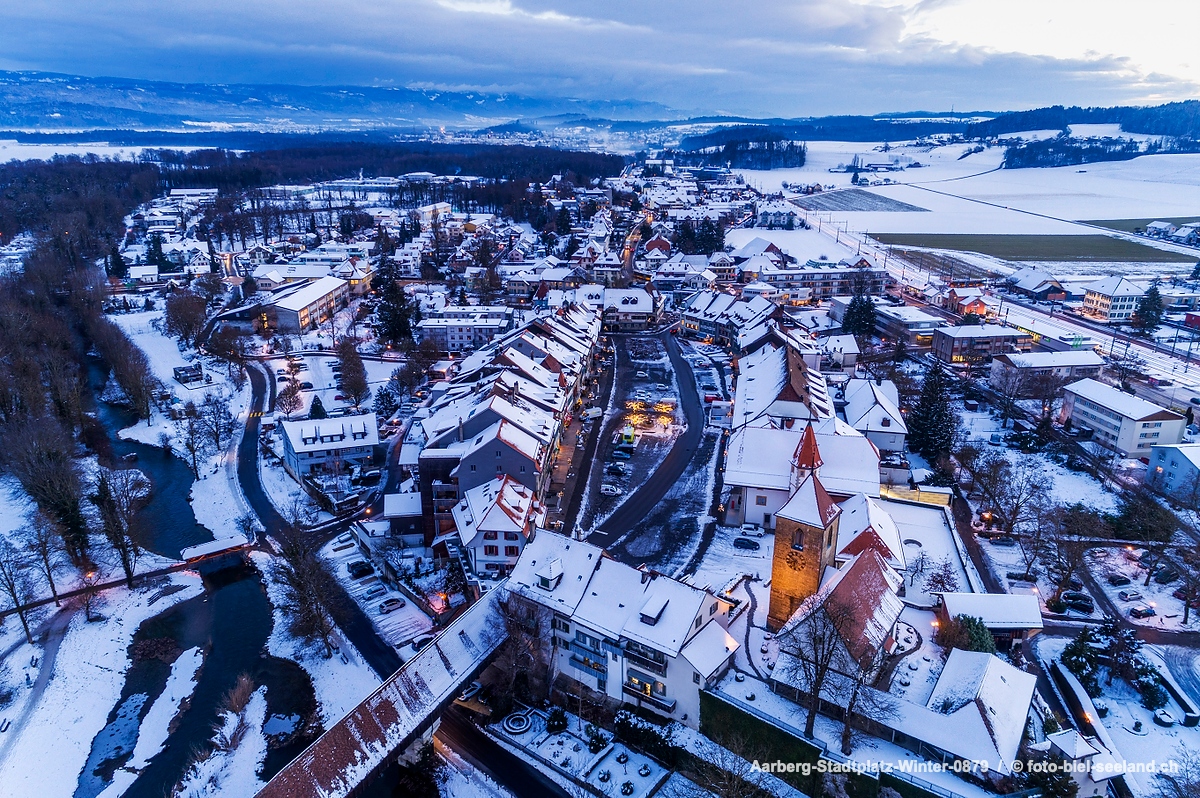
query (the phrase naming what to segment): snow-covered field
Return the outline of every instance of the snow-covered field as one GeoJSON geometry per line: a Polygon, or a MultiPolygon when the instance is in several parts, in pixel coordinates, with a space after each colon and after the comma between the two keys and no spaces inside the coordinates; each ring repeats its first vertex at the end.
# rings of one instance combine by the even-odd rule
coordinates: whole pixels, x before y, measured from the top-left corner
{"type": "MultiPolygon", "coordinates": [[[[66,631],[56,648],[44,653],[42,647],[23,644],[9,650],[14,623],[5,623],[3,638],[8,666],[7,680],[17,687],[17,700],[0,714],[12,720],[12,726],[0,741],[0,783],[6,796],[37,798],[74,795],[81,769],[87,760],[93,739],[106,724],[109,713],[118,701],[130,663],[128,648],[141,622],[202,593],[201,579],[195,573],[176,573],[160,584],[135,589],[115,588],[101,593],[92,610],[105,620],[88,623],[82,608],[66,608],[49,623],[56,628],[60,623],[66,631]],[[170,583],[185,588],[166,597],[159,594],[163,585],[170,583]],[[33,686],[25,686],[26,673],[33,686]],[[36,657],[37,666],[27,666],[36,657]]],[[[146,727],[146,747],[152,747],[162,731],[158,726],[146,727]]],[[[181,693],[187,688],[182,674],[177,684],[181,693]]]]}

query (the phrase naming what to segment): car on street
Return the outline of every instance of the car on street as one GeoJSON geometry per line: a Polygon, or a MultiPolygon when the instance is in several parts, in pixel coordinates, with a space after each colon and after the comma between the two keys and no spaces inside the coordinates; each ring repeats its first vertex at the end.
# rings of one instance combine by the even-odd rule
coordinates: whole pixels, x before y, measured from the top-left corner
{"type": "Polygon", "coordinates": [[[1112,574],[1107,577],[1108,583],[1113,586],[1123,586],[1131,584],[1131,579],[1125,575],[1119,574],[1112,574]]]}
{"type": "Polygon", "coordinates": [[[1134,601],[1142,598],[1142,593],[1137,590],[1123,590],[1118,593],[1118,597],[1123,601],[1134,601]]]}
{"type": "Polygon", "coordinates": [[[601,485],[600,490],[601,495],[608,496],[619,496],[623,494],[622,488],[612,484],[606,483],[601,485]]]}
{"type": "Polygon", "coordinates": [[[755,524],[743,524],[741,527],[741,534],[747,536],[759,538],[763,536],[763,530],[755,524]]]}
{"type": "Polygon", "coordinates": [[[396,610],[403,608],[406,604],[406,600],[400,597],[392,597],[383,601],[379,606],[379,610],[380,614],[388,614],[396,610]]]}
{"type": "Polygon", "coordinates": [[[458,695],[457,700],[465,702],[475,698],[480,692],[482,687],[479,681],[473,681],[465,687],[462,692],[458,695]]]}
{"type": "Polygon", "coordinates": [[[1129,614],[1131,618],[1141,619],[1151,617],[1156,614],[1154,608],[1144,605],[1130,609],[1129,614]]]}
{"type": "Polygon", "coordinates": [[[611,457],[616,460],[628,460],[631,458],[631,454],[627,451],[619,449],[612,452],[611,457]]]}
{"type": "Polygon", "coordinates": [[[740,536],[733,539],[733,546],[738,549],[748,550],[752,550],[756,551],[760,549],[760,545],[758,541],[748,537],[740,536]]]}
{"type": "Polygon", "coordinates": [[[414,651],[419,651],[434,640],[434,635],[422,635],[412,641],[411,646],[414,651]]]}

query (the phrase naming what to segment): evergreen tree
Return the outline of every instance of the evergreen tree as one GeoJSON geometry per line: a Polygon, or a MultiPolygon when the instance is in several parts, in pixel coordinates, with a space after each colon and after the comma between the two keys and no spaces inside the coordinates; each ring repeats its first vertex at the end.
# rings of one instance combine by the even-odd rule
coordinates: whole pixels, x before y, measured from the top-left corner
{"type": "Polygon", "coordinates": [[[1030,788],[1034,788],[1040,791],[1042,798],[1077,798],[1079,784],[1068,768],[1069,763],[1064,759],[1060,757],[1056,759],[1047,759],[1030,768],[1027,777],[1027,783],[1030,788]]]}
{"type": "Polygon", "coordinates": [[[1156,330],[1162,323],[1164,315],[1162,296],[1157,283],[1153,283],[1138,301],[1132,319],[1132,324],[1139,334],[1148,336],[1156,330]]]}
{"type": "Polygon", "coordinates": [[[400,344],[406,341],[411,342],[413,338],[413,321],[414,309],[407,295],[398,283],[393,282],[385,286],[378,311],[380,339],[392,344],[400,344]]]}
{"type": "Polygon", "coordinates": [[[559,209],[555,219],[555,232],[562,237],[570,234],[572,227],[572,220],[569,210],[564,206],[559,209]]]}
{"type": "Polygon", "coordinates": [[[1098,652],[1094,644],[1096,640],[1091,627],[1086,627],[1066,646],[1060,659],[1063,666],[1078,678],[1090,696],[1097,696],[1101,693],[1097,677],[1099,669],[1098,652]]]}
{"type": "Polygon", "coordinates": [[[1200,261],[1194,266],[1190,276],[1190,280],[1196,281],[1200,280],[1200,261]]]}
{"type": "Polygon", "coordinates": [[[950,403],[948,377],[940,365],[936,365],[926,374],[919,399],[908,419],[909,446],[933,464],[951,452],[958,430],[959,420],[950,403]]]}
{"type": "Polygon", "coordinates": [[[874,333],[876,322],[876,313],[873,301],[865,295],[857,294],[851,300],[846,310],[842,323],[842,328],[845,333],[859,337],[869,337],[874,333]]]}
{"type": "Polygon", "coordinates": [[[109,276],[117,278],[125,278],[128,274],[128,266],[121,255],[117,246],[113,245],[110,252],[108,267],[108,272],[109,276]]]}
{"type": "Polygon", "coordinates": [[[319,396],[314,396],[311,406],[310,405],[309,419],[316,420],[327,419],[328,415],[319,396]]]}

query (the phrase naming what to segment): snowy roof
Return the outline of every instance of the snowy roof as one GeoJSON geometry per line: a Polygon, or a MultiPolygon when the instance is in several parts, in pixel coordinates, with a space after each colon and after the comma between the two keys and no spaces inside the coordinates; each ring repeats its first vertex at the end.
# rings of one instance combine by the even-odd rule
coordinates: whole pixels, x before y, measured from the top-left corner
{"type": "Polygon", "coordinates": [[[509,590],[568,615],[572,615],[583,597],[593,574],[600,566],[604,553],[599,547],[552,532],[542,532],[528,542],[514,566],[509,578],[509,590]],[[547,586],[542,586],[539,576],[553,580],[547,586]]]}
{"type": "Polygon", "coordinates": [[[790,488],[791,462],[801,438],[801,431],[797,429],[780,429],[768,427],[742,427],[732,433],[728,442],[724,483],[733,486],[786,490],[790,488]]]}
{"type": "Polygon", "coordinates": [[[383,515],[384,519],[417,516],[422,515],[422,507],[420,494],[416,492],[408,493],[393,493],[384,495],[384,504],[383,515]]]}
{"type": "Polygon", "coordinates": [[[864,494],[858,494],[840,503],[842,512],[839,522],[837,547],[839,554],[856,555],[870,547],[903,570],[906,566],[902,540],[896,523],[879,502],[864,494]]]}
{"type": "Polygon", "coordinates": [[[820,529],[827,527],[840,514],[840,508],[831,498],[819,479],[815,474],[810,474],[798,487],[784,507],[777,511],[776,516],[820,529]]]}
{"type": "Polygon", "coordinates": [[[1067,729],[1056,733],[1048,735],[1046,742],[1064,755],[1067,759],[1072,761],[1081,759],[1100,753],[1100,749],[1081,734],[1076,729],[1067,729]]]}
{"type": "Polygon", "coordinates": [[[729,661],[740,645],[716,620],[710,620],[687,644],[683,649],[682,654],[704,680],[708,679],[729,661]]]}
{"type": "Polygon", "coordinates": [[[330,271],[329,264],[319,262],[313,263],[296,262],[283,264],[262,264],[253,271],[252,276],[256,279],[268,278],[271,282],[279,282],[288,280],[317,279],[328,276],[330,271]]]}
{"type": "Polygon", "coordinates": [[[1082,366],[1103,366],[1104,362],[1103,358],[1093,350],[1089,349],[1053,351],[1048,352],[1016,353],[997,355],[995,358],[1018,368],[1040,369],[1047,368],[1082,366]]]}
{"type": "Polygon", "coordinates": [[[981,325],[964,325],[952,327],[948,326],[939,328],[937,333],[957,339],[1020,337],[1029,335],[1017,329],[997,324],[983,324],[981,325]]]}
{"type": "Polygon", "coordinates": [[[952,617],[963,615],[981,619],[986,627],[993,630],[1014,629],[1042,629],[1043,625],[1039,600],[1035,595],[1026,594],[967,593],[941,593],[943,604],[948,615],[952,617]]]}
{"type": "Polygon", "coordinates": [[[358,415],[316,420],[284,421],[281,425],[291,448],[295,453],[353,447],[370,446],[378,445],[378,426],[375,413],[366,413],[358,415]]]}
{"type": "Polygon", "coordinates": [[[1145,292],[1141,287],[1120,276],[1111,276],[1086,285],[1085,288],[1086,292],[1111,297],[1141,297],[1145,292]]]}
{"type": "Polygon", "coordinates": [[[837,353],[858,355],[861,352],[856,339],[854,335],[833,335],[825,338],[821,343],[822,350],[827,353],[837,353]]]}
{"type": "Polygon", "coordinates": [[[1183,417],[1150,402],[1124,392],[1090,378],[1086,378],[1065,386],[1064,391],[1077,395],[1135,421],[1153,418],[1166,420],[1182,419],[1183,417]]]}
{"type": "Polygon", "coordinates": [[[305,285],[298,290],[287,294],[272,303],[278,308],[298,312],[348,284],[344,281],[338,278],[327,276],[305,285]]]}
{"type": "Polygon", "coordinates": [[[869,440],[860,434],[831,434],[818,432],[816,436],[823,462],[819,472],[822,483],[829,492],[844,496],[864,493],[869,496],[879,496],[879,452],[869,440]]]}
{"type": "Polygon", "coordinates": [[[1002,773],[1016,757],[1036,685],[1036,677],[1015,668],[991,654],[952,649],[926,706],[947,718],[945,726],[955,734],[942,746],[953,753],[960,753],[961,748],[950,741],[956,739],[978,745],[982,738],[990,742],[998,756],[989,759],[1000,763],[1002,773]]]}
{"type": "Polygon", "coordinates": [[[527,538],[532,536],[535,527],[544,519],[545,513],[532,490],[508,475],[504,475],[467,491],[452,512],[462,544],[470,547],[480,542],[482,533],[490,532],[503,533],[518,533],[527,538]]]}

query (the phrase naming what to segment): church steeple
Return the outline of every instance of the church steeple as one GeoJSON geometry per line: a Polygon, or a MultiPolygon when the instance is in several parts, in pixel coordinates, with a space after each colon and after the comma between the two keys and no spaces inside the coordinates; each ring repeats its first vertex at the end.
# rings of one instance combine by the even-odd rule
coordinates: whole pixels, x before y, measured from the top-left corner
{"type": "Polygon", "coordinates": [[[811,422],[806,427],[800,442],[797,446],[792,459],[792,489],[794,490],[823,465],[814,431],[811,422]]]}

